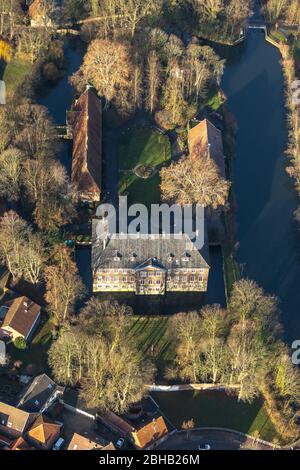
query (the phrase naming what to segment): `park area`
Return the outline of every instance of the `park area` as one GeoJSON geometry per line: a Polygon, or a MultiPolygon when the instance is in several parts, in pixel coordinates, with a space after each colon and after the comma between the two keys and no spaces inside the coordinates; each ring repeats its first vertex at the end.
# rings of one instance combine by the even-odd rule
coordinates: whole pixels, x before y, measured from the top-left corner
{"type": "Polygon", "coordinates": [[[251,435],[255,436],[270,442],[280,441],[280,437],[277,433],[269,418],[264,406],[261,398],[254,400],[251,404],[243,402],[239,402],[235,396],[227,394],[223,391],[211,390],[207,391],[155,392],[151,393],[154,399],[164,413],[174,426],[181,430],[183,422],[192,419],[195,427],[219,427],[231,429],[251,435]]]}
{"type": "Polygon", "coordinates": [[[159,189],[160,181],[159,171],[162,166],[169,163],[171,159],[171,148],[169,140],[167,136],[150,127],[132,127],[124,131],[119,141],[118,155],[119,159],[119,195],[127,195],[129,204],[138,203],[148,205],[160,202],[160,193],[159,189]]]}
{"type": "MultiPolygon", "coordinates": [[[[235,395],[229,395],[224,392],[214,391],[187,391],[183,392],[156,392],[152,394],[161,409],[175,426],[180,429],[184,420],[193,418],[195,426],[218,427],[228,428],[259,437],[270,442],[279,438],[274,427],[269,418],[261,399],[254,400],[251,404],[238,401],[235,395]]],[[[163,383],[166,370],[171,364],[174,357],[176,346],[170,328],[170,317],[152,317],[133,317],[129,332],[129,336],[136,342],[141,353],[154,362],[157,369],[156,383],[163,383]]]]}

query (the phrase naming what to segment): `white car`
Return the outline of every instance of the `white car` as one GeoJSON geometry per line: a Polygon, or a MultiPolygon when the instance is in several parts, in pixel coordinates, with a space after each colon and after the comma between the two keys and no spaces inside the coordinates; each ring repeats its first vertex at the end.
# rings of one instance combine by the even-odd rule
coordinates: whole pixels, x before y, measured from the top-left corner
{"type": "Polygon", "coordinates": [[[64,443],[65,442],[63,438],[60,437],[55,443],[52,448],[52,450],[61,450],[62,447],[64,443]]]}
{"type": "Polygon", "coordinates": [[[201,452],[202,451],[211,450],[211,446],[208,444],[200,444],[198,448],[201,452]]]}
{"type": "Polygon", "coordinates": [[[117,442],[116,443],[116,448],[120,449],[122,448],[125,441],[124,438],[119,438],[117,442]]]}

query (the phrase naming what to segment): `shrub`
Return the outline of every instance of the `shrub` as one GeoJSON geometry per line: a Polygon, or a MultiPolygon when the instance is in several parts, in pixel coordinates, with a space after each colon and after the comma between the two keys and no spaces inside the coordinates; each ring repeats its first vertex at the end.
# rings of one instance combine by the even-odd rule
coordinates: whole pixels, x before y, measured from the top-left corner
{"type": "Polygon", "coordinates": [[[61,73],[55,63],[51,62],[47,62],[43,67],[43,74],[46,80],[50,81],[54,81],[58,80],[61,76],[61,73]]]}
{"type": "Polygon", "coordinates": [[[23,350],[27,348],[27,344],[25,339],[22,337],[17,337],[14,341],[14,346],[18,349],[23,350]]]}

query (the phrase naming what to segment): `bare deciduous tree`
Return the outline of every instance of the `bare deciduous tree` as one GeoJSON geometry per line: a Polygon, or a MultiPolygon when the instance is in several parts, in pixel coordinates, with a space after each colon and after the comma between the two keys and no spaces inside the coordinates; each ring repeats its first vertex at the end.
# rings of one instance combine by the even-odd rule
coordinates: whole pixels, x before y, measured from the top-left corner
{"type": "Polygon", "coordinates": [[[78,274],[76,263],[72,260],[70,251],[65,245],[58,245],[53,249],[52,258],[52,262],[45,270],[46,290],[45,299],[48,305],[48,309],[54,320],[57,326],[61,326],[67,323],[72,315],[75,302],[83,296],[84,292],[84,286],[78,274]]]}
{"type": "Polygon", "coordinates": [[[0,155],[0,172],[1,176],[0,183],[0,196],[4,197],[10,201],[15,201],[19,200],[21,179],[22,167],[23,155],[20,150],[13,148],[9,148],[0,155]]]}
{"type": "Polygon", "coordinates": [[[227,202],[230,183],[221,177],[215,163],[209,158],[196,158],[192,159],[190,157],[181,159],[178,163],[173,163],[168,167],[163,168],[160,173],[161,177],[161,191],[164,199],[174,201],[180,205],[197,203],[207,207],[209,206],[215,209],[221,206],[225,206],[227,202]]]}
{"type": "Polygon", "coordinates": [[[124,328],[122,341],[115,336],[115,331],[111,330],[109,334],[105,330],[101,336],[97,330],[88,333],[72,328],[70,332],[63,333],[59,339],[51,348],[49,354],[49,361],[56,379],[65,384],[73,385],[80,380],[81,386],[81,397],[91,406],[96,407],[100,410],[110,409],[118,413],[125,413],[131,404],[141,399],[146,392],[145,384],[151,383],[153,375],[153,368],[150,363],[144,360],[136,349],[127,338],[124,328]]]}
{"type": "Polygon", "coordinates": [[[81,70],[87,82],[91,82],[97,90],[100,96],[105,97],[107,105],[119,95],[121,89],[124,94],[124,90],[130,90],[132,82],[131,76],[133,68],[128,47],[128,45],[106,40],[96,40],[91,43],[85,56],[83,65],[81,70]]]}
{"type": "Polygon", "coordinates": [[[23,278],[35,284],[40,281],[46,258],[45,249],[43,243],[37,234],[33,234],[30,226],[14,212],[10,211],[3,216],[0,223],[0,253],[1,261],[5,264],[12,275],[14,281],[23,278]]]}
{"type": "Polygon", "coordinates": [[[203,358],[201,373],[202,378],[206,381],[210,381],[214,383],[221,382],[227,367],[226,359],[225,342],[226,310],[221,309],[219,305],[215,305],[204,307],[201,311],[201,343],[203,358]]]}
{"type": "Polygon", "coordinates": [[[146,106],[149,111],[153,113],[156,107],[158,100],[158,91],[160,84],[161,80],[160,76],[161,72],[159,59],[156,53],[153,50],[149,55],[148,59],[147,70],[147,93],[146,106]]]}

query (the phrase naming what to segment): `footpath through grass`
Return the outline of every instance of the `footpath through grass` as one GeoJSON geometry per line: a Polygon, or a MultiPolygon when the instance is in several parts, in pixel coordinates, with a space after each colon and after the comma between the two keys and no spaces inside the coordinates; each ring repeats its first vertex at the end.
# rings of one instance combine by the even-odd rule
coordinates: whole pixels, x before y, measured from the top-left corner
{"type": "Polygon", "coordinates": [[[171,157],[171,148],[168,136],[160,134],[157,130],[147,127],[133,127],[125,131],[119,142],[119,193],[122,195],[128,195],[129,203],[140,203],[148,205],[152,203],[160,203],[160,194],[159,190],[160,178],[158,172],[160,167],[164,164],[169,162],[171,157]],[[145,179],[138,177],[133,171],[138,165],[151,166],[156,172],[152,177],[145,179]]]}

